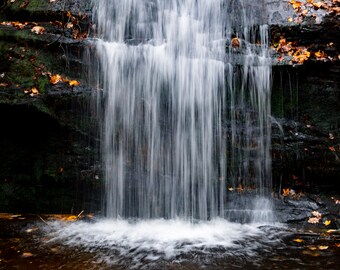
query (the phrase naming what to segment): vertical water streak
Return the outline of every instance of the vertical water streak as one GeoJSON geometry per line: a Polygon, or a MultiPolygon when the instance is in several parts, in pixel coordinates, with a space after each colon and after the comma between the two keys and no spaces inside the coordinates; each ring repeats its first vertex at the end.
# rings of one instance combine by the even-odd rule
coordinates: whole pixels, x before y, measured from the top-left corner
{"type": "Polygon", "coordinates": [[[269,93],[270,89],[270,68],[266,47],[268,36],[266,27],[254,28],[253,12],[246,8],[243,1],[213,0],[99,0],[93,2],[99,38],[95,45],[100,64],[103,93],[103,135],[102,150],[106,188],[106,213],[107,217],[169,218],[200,219],[204,220],[224,214],[227,185],[232,185],[255,186],[260,190],[269,185],[270,177],[270,126],[268,120],[270,113],[269,93]],[[243,39],[239,52],[232,48],[225,50],[225,40],[230,40],[236,32],[243,39]],[[232,13],[226,14],[228,4],[233,5],[232,13]],[[239,14],[236,24],[230,14],[239,14]]]}

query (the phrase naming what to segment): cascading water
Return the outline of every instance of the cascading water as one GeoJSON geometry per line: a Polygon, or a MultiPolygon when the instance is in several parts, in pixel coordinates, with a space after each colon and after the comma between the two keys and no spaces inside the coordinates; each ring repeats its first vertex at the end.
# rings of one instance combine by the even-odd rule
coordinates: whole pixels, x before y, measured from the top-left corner
{"type": "Polygon", "coordinates": [[[97,26],[98,38],[95,42],[99,65],[99,82],[103,89],[97,104],[102,110],[102,152],[106,185],[105,210],[106,218],[93,224],[79,222],[62,228],[58,223],[55,239],[72,246],[84,246],[87,250],[99,252],[104,260],[137,268],[160,269],[162,258],[166,260],[193,255],[197,259],[199,254],[219,256],[216,250],[222,250],[221,254],[235,258],[257,257],[257,250],[268,250],[269,246],[279,242],[275,237],[279,231],[266,226],[271,217],[270,200],[264,196],[271,186],[270,133],[270,90],[271,70],[267,47],[267,29],[259,15],[263,14],[262,1],[206,0],[96,0],[94,4],[97,26]]]}
{"type": "Polygon", "coordinates": [[[235,187],[239,186],[261,190],[270,186],[270,126],[269,122],[270,110],[269,96],[270,88],[270,67],[267,52],[267,30],[266,26],[254,27],[258,22],[247,1],[214,0],[99,0],[94,3],[99,38],[96,47],[101,67],[101,80],[103,88],[103,138],[102,149],[105,172],[106,190],[105,204],[107,217],[176,218],[205,220],[216,217],[225,217],[225,206],[227,186],[235,187]],[[226,40],[231,40],[235,35],[242,41],[238,48],[225,49],[226,40]]]}

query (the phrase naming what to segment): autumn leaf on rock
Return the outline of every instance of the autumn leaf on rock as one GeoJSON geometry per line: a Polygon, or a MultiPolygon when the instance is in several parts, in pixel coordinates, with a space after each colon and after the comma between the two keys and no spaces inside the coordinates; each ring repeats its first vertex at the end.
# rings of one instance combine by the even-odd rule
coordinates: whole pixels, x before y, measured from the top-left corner
{"type": "Polygon", "coordinates": [[[68,82],[70,86],[78,86],[81,84],[79,82],[75,80],[72,80],[68,82]]]}
{"type": "Polygon", "coordinates": [[[304,240],[299,238],[295,239],[292,240],[295,242],[300,243],[304,242],[304,240]]]}
{"type": "Polygon", "coordinates": [[[331,224],[331,220],[326,220],[324,223],[325,226],[329,226],[331,224]]]}
{"type": "Polygon", "coordinates": [[[322,214],[317,211],[313,211],[312,214],[314,217],[321,219],[322,215],[322,214]]]}
{"type": "Polygon", "coordinates": [[[319,223],[319,219],[315,217],[311,217],[308,219],[308,223],[314,224],[319,223]]]}
{"type": "Polygon", "coordinates": [[[64,81],[61,75],[57,74],[50,77],[50,83],[55,85],[56,84],[60,82],[63,82],[64,81]]]}
{"type": "Polygon", "coordinates": [[[287,189],[283,189],[283,193],[282,194],[284,197],[289,196],[290,192],[290,190],[288,187],[287,189]]]}
{"type": "Polygon", "coordinates": [[[35,26],[31,29],[31,33],[32,32],[36,34],[43,34],[45,32],[45,28],[41,26],[35,26]]]}

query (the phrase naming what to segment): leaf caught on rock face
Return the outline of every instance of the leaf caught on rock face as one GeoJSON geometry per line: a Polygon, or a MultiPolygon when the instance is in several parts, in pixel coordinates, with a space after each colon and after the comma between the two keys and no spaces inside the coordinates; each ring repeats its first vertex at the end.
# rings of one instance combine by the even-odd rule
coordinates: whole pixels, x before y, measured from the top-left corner
{"type": "Polygon", "coordinates": [[[322,214],[317,211],[313,211],[312,214],[313,216],[319,219],[322,217],[322,214]]]}
{"type": "Polygon", "coordinates": [[[284,197],[289,196],[290,192],[290,190],[288,187],[287,189],[283,189],[283,193],[282,194],[284,197]]]}
{"type": "Polygon", "coordinates": [[[68,82],[70,86],[78,86],[81,84],[77,81],[75,80],[71,80],[68,82]]]}
{"type": "Polygon", "coordinates": [[[231,42],[233,48],[239,48],[240,44],[240,42],[238,38],[236,37],[232,39],[231,42]]]}
{"type": "Polygon", "coordinates": [[[311,217],[308,219],[308,223],[314,224],[319,223],[319,221],[320,219],[316,217],[311,217]]]}
{"type": "Polygon", "coordinates": [[[56,84],[60,82],[63,82],[64,81],[61,75],[57,74],[50,77],[50,83],[55,85],[56,84]]]}

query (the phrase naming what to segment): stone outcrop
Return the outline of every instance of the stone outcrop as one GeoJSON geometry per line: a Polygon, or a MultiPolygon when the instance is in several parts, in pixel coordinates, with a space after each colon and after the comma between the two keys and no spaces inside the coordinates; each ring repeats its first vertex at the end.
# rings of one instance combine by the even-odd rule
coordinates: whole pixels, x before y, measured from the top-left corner
{"type": "MultiPolygon", "coordinates": [[[[18,0],[14,1],[0,0],[0,118],[2,127],[0,137],[0,207],[2,211],[53,212],[75,212],[98,210],[100,203],[101,177],[98,154],[99,134],[90,100],[96,92],[85,79],[88,65],[94,62],[85,56],[92,46],[89,38],[93,33],[90,0],[58,0],[54,2],[37,0],[18,0]],[[71,85],[66,81],[51,85],[50,78],[59,73],[63,78],[80,82],[79,86],[71,85]],[[41,33],[31,32],[34,26],[44,27],[41,33]],[[32,92],[33,88],[37,89],[39,95],[32,92]]],[[[277,61],[281,54],[273,48],[273,92],[272,97],[273,131],[273,179],[275,191],[281,192],[283,188],[289,188],[297,192],[339,191],[340,161],[340,110],[338,105],[340,100],[339,76],[340,70],[340,29],[339,16],[327,14],[324,10],[316,11],[322,20],[318,21],[313,17],[308,17],[299,24],[289,20],[297,16],[288,1],[276,0],[264,0],[263,7],[270,11],[256,21],[269,21],[272,46],[283,36],[289,42],[296,42],[297,46],[303,46],[314,52],[323,51],[333,59],[319,60],[312,56],[302,64],[291,63],[290,59],[277,61]]]]}

